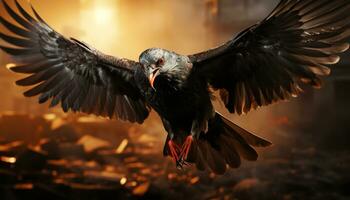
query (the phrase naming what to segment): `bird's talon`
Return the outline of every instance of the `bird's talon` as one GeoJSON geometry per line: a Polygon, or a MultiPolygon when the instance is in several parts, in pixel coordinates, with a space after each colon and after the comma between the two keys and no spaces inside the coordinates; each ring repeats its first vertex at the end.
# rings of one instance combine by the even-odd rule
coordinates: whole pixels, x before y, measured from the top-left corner
{"type": "Polygon", "coordinates": [[[176,165],[179,165],[179,153],[180,149],[178,145],[172,140],[169,140],[168,144],[170,152],[171,155],[176,163],[176,165]]]}
{"type": "Polygon", "coordinates": [[[193,136],[191,135],[187,137],[183,145],[182,144],[182,149],[180,155],[181,160],[183,160],[185,162],[187,159],[189,151],[190,151],[191,145],[193,141],[193,136]]]}

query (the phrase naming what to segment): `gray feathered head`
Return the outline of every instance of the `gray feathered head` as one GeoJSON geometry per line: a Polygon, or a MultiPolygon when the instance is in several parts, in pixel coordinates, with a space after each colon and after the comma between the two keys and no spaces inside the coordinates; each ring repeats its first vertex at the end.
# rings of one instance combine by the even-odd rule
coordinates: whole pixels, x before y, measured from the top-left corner
{"type": "Polygon", "coordinates": [[[165,88],[166,86],[177,87],[184,83],[191,69],[191,66],[189,58],[167,50],[158,48],[152,48],[145,51],[141,54],[139,58],[139,62],[144,66],[144,72],[146,77],[148,77],[151,87],[155,89],[157,87],[161,88],[161,87],[165,88]]]}

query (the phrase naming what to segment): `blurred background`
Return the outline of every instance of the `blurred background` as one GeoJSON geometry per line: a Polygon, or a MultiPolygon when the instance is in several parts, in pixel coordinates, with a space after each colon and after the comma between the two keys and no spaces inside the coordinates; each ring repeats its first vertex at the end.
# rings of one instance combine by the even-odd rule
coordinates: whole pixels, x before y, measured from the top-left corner
{"type": "MultiPolygon", "coordinates": [[[[259,109],[243,116],[230,115],[219,101],[215,102],[216,108],[236,123],[248,130],[272,141],[274,145],[266,149],[259,149],[260,157],[257,162],[244,162],[240,169],[230,169],[224,176],[217,176],[209,172],[200,172],[191,166],[183,170],[177,170],[171,160],[162,156],[165,134],[160,120],[153,112],[144,125],[138,125],[81,114],[63,113],[60,108],[48,109],[48,105],[39,105],[36,98],[29,99],[23,97],[24,88],[16,87],[14,82],[24,76],[12,73],[7,69],[12,66],[11,59],[1,51],[0,56],[0,177],[0,196],[9,199],[47,198],[52,199],[156,199],[262,199],[348,199],[350,183],[350,149],[349,145],[350,133],[350,57],[349,53],[343,55],[342,62],[333,68],[332,75],[324,80],[324,87],[320,90],[304,87],[305,93],[298,98],[259,109]]],[[[181,54],[192,54],[218,45],[230,39],[240,31],[264,18],[277,4],[279,0],[118,0],[66,0],[54,1],[32,0],[32,4],[44,19],[56,30],[66,36],[79,39],[108,54],[138,60],[138,55],[144,50],[151,47],[170,49],[181,54]]],[[[1,16],[8,19],[2,4],[0,10],[1,16]]],[[[0,31],[9,33],[1,24],[0,31]]],[[[21,4],[29,9],[25,0],[21,4]]],[[[0,44],[6,44],[1,39],[0,44]]]]}

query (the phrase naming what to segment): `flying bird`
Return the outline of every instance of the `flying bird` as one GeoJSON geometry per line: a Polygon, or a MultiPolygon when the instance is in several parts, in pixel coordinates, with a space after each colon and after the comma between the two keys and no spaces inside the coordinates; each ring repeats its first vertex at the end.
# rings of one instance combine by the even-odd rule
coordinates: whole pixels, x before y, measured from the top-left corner
{"type": "Polygon", "coordinates": [[[257,160],[258,155],[253,147],[265,147],[271,145],[270,142],[247,131],[230,121],[216,111],[212,103],[214,90],[219,92],[220,98],[229,112],[239,114],[247,113],[251,110],[299,95],[302,91],[301,86],[305,83],[317,88],[321,87],[321,76],[330,75],[330,66],[338,63],[340,59],[339,54],[349,49],[350,31],[350,0],[281,0],[277,6],[265,19],[243,31],[224,44],[212,49],[192,55],[181,55],[172,51],[159,48],[150,48],[141,53],[138,61],[106,55],[83,42],[73,38],[68,38],[57,32],[44,21],[33,8],[31,15],[15,0],[16,8],[9,7],[8,0],[1,0],[6,13],[1,13],[0,22],[11,34],[0,33],[1,39],[10,45],[0,46],[3,51],[12,56],[17,65],[10,70],[30,75],[16,82],[19,86],[33,86],[23,94],[27,97],[39,96],[39,103],[50,101],[50,107],[60,104],[64,111],[80,112],[139,123],[143,123],[152,109],[159,114],[167,134],[163,155],[172,157],[179,167],[188,164],[194,164],[200,170],[209,169],[218,174],[223,174],[228,167],[235,168],[240,166],[242,158],[251,161],[257,160]],[[12,18],[13,23],[5,19],[5,14],[12,18]]]}

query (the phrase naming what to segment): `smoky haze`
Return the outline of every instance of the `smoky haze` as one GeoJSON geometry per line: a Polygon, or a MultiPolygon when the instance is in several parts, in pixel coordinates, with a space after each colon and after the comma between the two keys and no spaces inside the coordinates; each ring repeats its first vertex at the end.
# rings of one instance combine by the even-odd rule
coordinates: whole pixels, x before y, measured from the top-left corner
{"type": "MultiPolygon", "coordinates": [[[[79,113],[64,113],[59,106],[49,109],[49,104],[39,105],[37,98],[25,98],[22,94],[27,88],[16,86],[15,81],[25,76],[10,72],[7,68],[13,65],[11,59],[0,50],[0,195],[14,199],[25,192],[48,196],[46,199],[62,199],[62,194],[71,199],[99,199],[103,196],[118,199],[120,194],[135,195],[143,199],[266,199],[349,199],[350,161],[349,157],[350,101],[350,53],[344,54],[340,64],[333,67],[331,76],[324,79],[324,86],[320,91],[306,86],[300,97],[257,109],[241,116],[229,113],[218,97],[213,101],[218,111],[242,127],[273,142],[273,147],[259,149],[259,158],[257,162],[243,161],[241,168],[228,170],[224,176],[217,176],[207,171],[203,172],[190,167],[179,171],[170,157],[164,158],[162,152],[166,133],[158,116],[153,111],[144,124],[140,125],[97,117],[79,113]],[[157,197],[142,198],[149,193],[154,193],[157,197]],[[24,170],[25,176],[17,175],[24,170]],[[27,154],[21,155],[23,148],[27,154]]],[[[279,0],[62,0],[56,1],[30,0],[37,12],[57,31],[68,37],[73,37],[83,41],[103,52],[115,56],[137,60],[141,52],[149,48],[156,47],[167,49],[186,55],[196,53],[219,45],[230,39],[244,29],[263,19],[272,10],[279,0]]],[[[2,5],[0,5],[0,15],[11,21],[7,15],[2,5]]],[[[25,0],[19,0],[26,9],[30,9],[25,0]]],[[[10,33],[0,24],[0,33],[10,33]]],[[[14,0],[5,0],[14,8],[14,0]]],[[[0,40],[0,45],[6,45],[4,41],[0,40]]]]}
{"type": "MultiPolygon", "coordinates": [[[[48,1],[32,0],[32,4],[41,15],[53,28],[68,37],[75,37],[106,53],[116,56],[129,58],[137,60],[140,53],[144,50],[151,47],[158,47],[172,50],[182,54],[192,54],[216,46],[231,38],[241,30],[261,20],[277,4],[277,0],[261,1],[257,0],[243,1],[237,0],[227,1],[205,0],[179,0],[175,1],[165,0],[130,1],[126,0],[72,0],[48,1]]],[[[240,116],[229,114],[219,100],[215,102],[217,109],[235,122],[247,129],[271,140],[276,144],[294,141],[293,131],[284,131],[281,127],[291,128],[300,124],[313,127],[312,123],[317,117],[318,109],[326,103],[326,110],[331,110],[333,99],[329,100],[326,96],[333,91],[333,85],[329,84],[324,90],[315,91],[305,88],[308,92],[297,99],[293,99],[287,103],[283,102],[267,107],[261,108],[246,115],[240,116]],[[319,95],[321,100],[314,101],[319,95]]],[[[24,76],[14,74],[7,70],[5,66],[12,61],[0,51],[1,65],[0,91],[2,95],[1,110],[38,115],[48,113],[62,114],[59,108],[49,109],[47,105],[37,105],[36,98],[26,99],[21,94],[25,89],[14,85],[14,81],[24,76]]],[[[157,116],[153,113],[145,125],[141,126],[142,132],[146,133],[150,132],[158,134],[162,140],[165,136],[164,131],[157,116]]],[[[1,31],[8,32],[1,26],[1,31]]]]}

